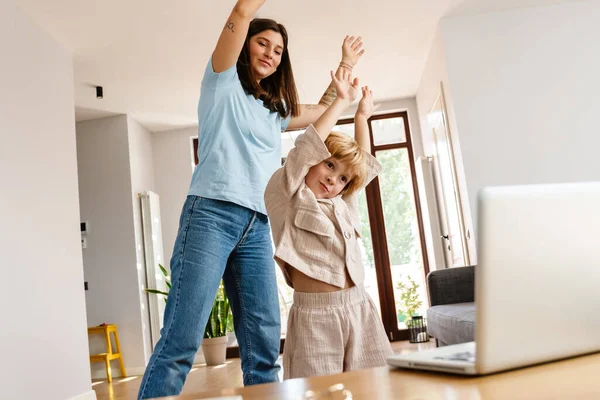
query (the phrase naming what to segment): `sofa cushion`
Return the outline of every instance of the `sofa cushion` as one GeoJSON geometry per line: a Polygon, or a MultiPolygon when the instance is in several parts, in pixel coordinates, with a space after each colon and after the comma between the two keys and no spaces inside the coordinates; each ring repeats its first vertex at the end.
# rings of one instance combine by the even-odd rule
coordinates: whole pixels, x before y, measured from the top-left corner
{"type": "Polygon", "coordinates": [[[434,306],[428,309],[427,314],[427,328],[429,335],[435,338],[444,345],[449,345],[475,341],[475,303],[471,302],[469,303],[460,303],[434,306]]]}

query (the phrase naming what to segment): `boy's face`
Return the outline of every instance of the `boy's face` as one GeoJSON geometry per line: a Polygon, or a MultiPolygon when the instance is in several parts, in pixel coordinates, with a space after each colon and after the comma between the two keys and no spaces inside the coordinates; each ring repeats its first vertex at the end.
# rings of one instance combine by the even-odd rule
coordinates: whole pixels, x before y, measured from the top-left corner
{"type": "Polygon", "coordinates": [[[317,199],[327,199],[336,197],[346,186],[352,179],[347,163],[346,163],[331,157],[310,168],[305,178],[305,183],[313,193],[317,199]]]}

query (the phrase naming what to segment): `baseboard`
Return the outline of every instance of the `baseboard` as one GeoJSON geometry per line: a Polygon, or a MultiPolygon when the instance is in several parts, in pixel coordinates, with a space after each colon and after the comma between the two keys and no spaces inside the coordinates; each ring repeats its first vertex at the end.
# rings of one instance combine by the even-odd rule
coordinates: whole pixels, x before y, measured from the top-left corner
{"type": "Polygon", "coordinates": [[[96,393],[94,390],[90,390],[92,391],[87,392],[72,398],[69,400],[97,400],[96,393]]]}

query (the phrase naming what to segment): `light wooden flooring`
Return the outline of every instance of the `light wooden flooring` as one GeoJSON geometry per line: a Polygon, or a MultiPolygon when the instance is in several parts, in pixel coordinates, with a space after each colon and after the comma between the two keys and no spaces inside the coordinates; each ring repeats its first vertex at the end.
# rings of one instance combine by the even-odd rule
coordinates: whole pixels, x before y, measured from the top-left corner
{"type": "MultiPolygon", "coordinates": [[[[224,365],[212,367],[209,367],[203,364],[194,366],[188,377],[185,385],[182,394],[192,394],[221,389],[243,386],[241,368],[239,359],[229,359],[224,365]]],[[[120,378],[113,378],[112,385],[103,380],[92,382],[98,400],[135,400],[141,381],[141,376],[133,376],[122,379],[120,378]]],[[[393,342],[392,347],[396,353],[403,353],[412,352],[435,347],[435,343],[433,339],[429,342],[420,344],[412,344],[407,341],[393,342]]]]}

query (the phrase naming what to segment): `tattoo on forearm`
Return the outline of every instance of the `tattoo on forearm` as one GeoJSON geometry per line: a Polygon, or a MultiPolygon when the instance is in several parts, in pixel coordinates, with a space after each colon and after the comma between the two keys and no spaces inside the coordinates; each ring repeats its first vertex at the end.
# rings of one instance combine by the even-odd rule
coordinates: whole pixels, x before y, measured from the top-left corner
{"type": "Polygon", "coordinates": [[[305,107],[309,110],[317,110],[319,106],[318,105],[310,104],[305,107]]]}
{"type": "Polygon", "coordinates": [[[319,104],[323,104],[327,106],[330,106],[337,97],[337,93],[334,85],[332,83],[327,89],[323,95],[319,102],[319,104]]]}
{"type": "Polygon", "coordinates": [[[231,32],[235,32],[234,27],[235,29],[235,25],[230,19],[225,25],[224,29],[227,29],[231,31],[231,32]]]}

